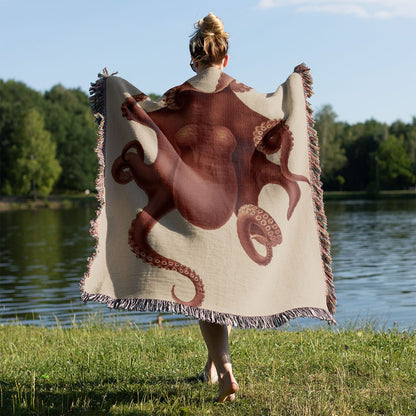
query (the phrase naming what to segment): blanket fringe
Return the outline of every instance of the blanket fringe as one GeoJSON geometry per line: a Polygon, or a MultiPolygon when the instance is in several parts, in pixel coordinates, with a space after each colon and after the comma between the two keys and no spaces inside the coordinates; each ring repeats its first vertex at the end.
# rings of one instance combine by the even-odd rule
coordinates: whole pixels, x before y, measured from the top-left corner
{"type": "Polygon", "coordinates": [[[330,253],[330,241],[327,229],[327,220],[324,208],[322,184],[320,179],[321,171],[319,160],[319,142],[317,132],[314,128],[315,121],[313,117],[313,110],[308,100],[313,94],[312,88],[313,82],[310,69],[303,63],[295,67],[294,71],[302,76],[305,98],[305,102],[307,114],[308,130],[310,149],[309,153],[310,157],[310,167],[312,182],[312,192],[314,204],[316,220],[318,225],[319,239],[320,237],[321,257],[323,262],[323,266],[326,277],[327,291],[326,300],[328,309],[333,315],[335,312],[336,299],[332,268],[332,259],[330,253]]]}
{"type": "Polygon", "coordinates": [[[105,167],[104,148],[105,126],[105,84],[106,80],[110,75],[107,68],[103,68],[103,73],[99,73],[97,81],[91,84],[89,91],[90,93],[90,105],[94,115],[96,122],[98,126],[97,141],[95,152],[97,155],[99,168],[95,182],[95,186],[97,191],[98,208],[96,210],[95,217],[90,223],[90,234],[95,240],[95,245],[93,253],[88,259],[88,264],[87,269],[79,285],[83,294],[85,281],[89,277],[92,264],[97,254],[98,246],[98,220],[105,204],[104,189],[104,173],[105,167]]]}
{"type": "Polygon", "coordinates": [[[179,314],[192,317],[204,321],[237,327],[244,329],[272,329],[282,326],[290,320],[301,317],[310,318],[315,318],[326,321],[330,324],[337,324],[332,315],[325,310],[320,308],[307,308],[309,307],[295,308],[278,314],[267,316],[247,316],[235,315],[197,308],[184,305],[173,302],[153,299],[139,299],[133,298],[119,299],[115,299],[105,295],[83,293],[81,297],[84,302],[93,301],[106,304],[110,309],[122,309],[130,311],[141,311],[164,312],[179,314]]]}

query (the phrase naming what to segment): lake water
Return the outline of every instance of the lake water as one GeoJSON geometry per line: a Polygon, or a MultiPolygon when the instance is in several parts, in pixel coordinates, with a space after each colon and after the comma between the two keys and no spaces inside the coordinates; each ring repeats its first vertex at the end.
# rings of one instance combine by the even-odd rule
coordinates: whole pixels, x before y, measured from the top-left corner
{"type": "MultiPolygon", "coordinates": [[[[84,304],[79,299],[79,282],[86,268],[86,258],[92,254],[94,241],[89,235],[89,221],[94,215],[95,205],[69,209],[0,212],[0,324],[17,322],[53,326],[58,322],[65,326],[84,321],[92,314],[99,314],[103,319],[135,323],[140,326],[145,327],[156,322],[158,314],[117,311],[112,311],[101,305],[92,303],[84,304]]],[[[383,329],[391,328],[416,329],[416,200],[381,200],[327,201],[328,229],[331,236],[334,274],[338,301],[336,319],[341,326],[369,321],[383,329]]],[[[189,318],[164,313],[164,320],[172,325],[183,325],[192,322],[189,318]]],[[[314,324],[315,320],[299,319],[301,326],[314,324]]]]}

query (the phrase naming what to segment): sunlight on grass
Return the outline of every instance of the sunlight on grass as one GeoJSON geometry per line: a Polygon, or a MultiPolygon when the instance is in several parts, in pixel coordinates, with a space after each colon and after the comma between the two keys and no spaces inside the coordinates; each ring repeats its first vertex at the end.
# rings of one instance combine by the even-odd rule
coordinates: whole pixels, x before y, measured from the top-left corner
{"type": "Polygon", "coordinates": [[[340,329],[287,329],[271,331],[232,330],[230,346],[236,376],[241,387],[236,402],[225,405],[217,405],[213,403],[217,387],[204,384],[196,379],[206,360],[206,350],[197,326],[141,330],[128,321],[104,323],[99,316],[92,316],[89,321],[82,324],[73,323],[72,328],[63,328],[58,324],[53,328],[18,325],[0,325],[0,414],[11,415],[37,414],[42,415],[80,414],[131,415],[140,414],[153,415],[351,415],[383,414],[388,415],[414,415],[416,404],[415,390],[416,380],[416,333],[409,331],[375,331],[370,324],[340,329]]]}

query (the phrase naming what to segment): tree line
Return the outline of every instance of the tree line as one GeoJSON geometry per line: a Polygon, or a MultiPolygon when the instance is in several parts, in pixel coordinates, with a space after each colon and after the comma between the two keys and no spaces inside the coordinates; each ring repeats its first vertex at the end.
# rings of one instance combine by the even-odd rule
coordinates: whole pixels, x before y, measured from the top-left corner
{"type": "Polygon", "coordinates": [[[67,89],[58,84],[44,93],[37,92],[21,82],[0,80],[0,195],[19,195],[48,196],[50,192],[81,191],[93,189],[97,166],[96,156],[94,152],[96,140],[96,126],[90,109],[88,96],[79,89],[67,89]]]}
{"type": "Polygon", "coordinates": [[[324,189],[329,190],[340,190],[377,192],[379,190],[393,190],[406,189],[415,184],[416,172],[416,116],[409,124],[398,120],[389,125],[373,119],[351,125],[337,120],[337,116],[333,109],[330,105],[325,105],[315,115],[316,122],[315,127],[318,133],[320,145],[320,156],[324,189]]]}
{"type": "MultiPolygon", "coordinates": [[[[87,94],[79,89],[68,89],[58,84],[42,94],[21,82],[0,80],[0,195],[17,195],[46,196],[53,192],[82,191],[93,188],[98,166],[94,151],[96,144],[96,129],[87,94]]],[[[351,125],[337,120],[337,115],[329,104],[316,111],[315,116],[321,154],[322,179],[325,190],[359,190],[376,191],[380,189],[405,189],[414,184],[416,173],[416,116],[410,124],[398,120],[390,125],[373,120],[351,125]]]]}

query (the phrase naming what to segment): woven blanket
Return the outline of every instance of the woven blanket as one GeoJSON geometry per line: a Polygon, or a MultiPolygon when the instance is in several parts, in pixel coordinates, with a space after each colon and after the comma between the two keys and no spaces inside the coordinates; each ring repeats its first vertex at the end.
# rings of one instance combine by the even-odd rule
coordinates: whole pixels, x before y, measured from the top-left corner
{"type": "Polygon", "coordinates": [[[97,152],[100,164],[97,185],[100,206],[90,231],[96,239],[96,247],[81,285],[83,301],[100,301],[110,307],[130,310],[174,312],[213,322],[247,328],[275,328],[295,317],[312,317],[334,323],[335,296],[320,177],[318,142],[308,98],[312,93],[309,69],[302,63],[274,93],[263,94],[237,81],[217,68],[210,67],[184,83],[167,91],[160,100],[153,100],[124,79],[104,72],[91,87],[92,104],[99,126],[97,152]]]}

